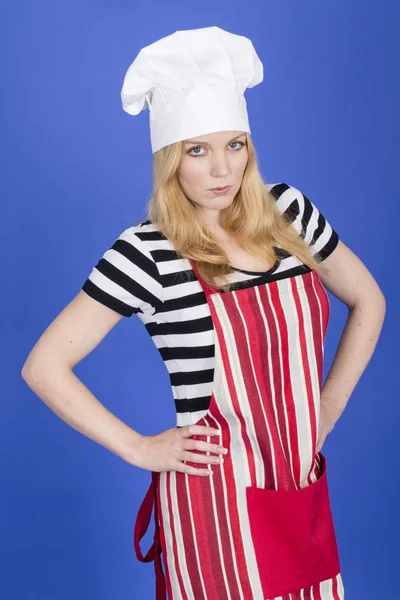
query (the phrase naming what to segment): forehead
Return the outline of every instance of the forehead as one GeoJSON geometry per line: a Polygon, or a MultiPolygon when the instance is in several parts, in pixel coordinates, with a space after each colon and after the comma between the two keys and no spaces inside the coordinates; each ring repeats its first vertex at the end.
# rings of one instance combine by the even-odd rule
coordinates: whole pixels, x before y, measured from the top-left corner
{"type": "Polygon", "coordinates": [[[246,134],[240,131],[225,131],[221,132],[217,132],[200,136],[196,136],[195,138],[191,138],[184,140],[185,144],[199,143],[210,146],[220,144],[225,144],[238,138],[244,138],[246,134]]]}

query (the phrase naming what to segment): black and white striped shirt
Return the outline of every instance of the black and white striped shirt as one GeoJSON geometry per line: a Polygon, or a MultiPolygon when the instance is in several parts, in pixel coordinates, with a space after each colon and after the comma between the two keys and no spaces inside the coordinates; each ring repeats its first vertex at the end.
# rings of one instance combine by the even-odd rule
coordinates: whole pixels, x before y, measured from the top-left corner
{"type": "MultiPolygon", "coordinates": [[[[178,258],[172,245],[149,219],[139,224],[125,229],[93,268],[82,288],[88,295],[122,315],[128,317],[135,313],[144,324],[152,338],[168,370],[177,413],[177,427],[194,423],[207,413],[211,398],[214,375],[215,345],[215,334],[208,304],[201,286],[194,273],[188,260],[178,258]]],[[[266,184],[281,213],[287,212],[293,225],[309,246],[313,255],[317,255],[324,261],[338,245],[339,237],[315,205],[299,190],[285,183],[266,184]]],[[[228,276],[231,281],[240,282],[239,289],[293,276],[310,270],[298,258],[280,249],[274,249],[281,261],[278,267],[263,274],[237,269],[228,276]]]]}

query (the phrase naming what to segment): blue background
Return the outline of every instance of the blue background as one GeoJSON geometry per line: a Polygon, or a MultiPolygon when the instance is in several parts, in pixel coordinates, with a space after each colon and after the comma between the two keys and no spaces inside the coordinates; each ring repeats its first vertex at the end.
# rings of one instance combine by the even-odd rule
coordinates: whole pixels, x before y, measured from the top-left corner
{"type": "MultiPolygon", "coordinates": [[[[154,598],[153,563],[141,564],[134,554],[132,538],[135,516],[150,482],[150,472],[132,466],[62,422],[29,388],[19,374],[27,356],[42,332],[79,291],[90,270],[121,231],[141,218],[151,193],[152,158],[147,110],[134,118],[121,110],[120,91],[125,72],[141,48],[174,31],[214,25],[250,37],[264,65],[264,82],[246,93],[252,133],[263,175],[271,182],[286,182],[302,190],[319,208],[343,240],[367,265],[387,298],[387,313],[379,343],[342,416],[322,448],[329,464],[330,492],[339,545],[347,600],[398,598],[399,483],[398,446],[399,398],[396,372],[399,364],[398,269],[397,255],[399,194],[394,172],[399,163],[398,5],[393,2],[252,1],[146,2],[69,0],[62,2],[43,1],[3,3],[1,33],[2,86],[0,120],[3,144],[1,149],[2,253],[1,335],[2,339],[2,397],[0,421],[1,493],[0,501],[1,555],[0,597],[9,600],[145,600],[154,598]]],[[[76,374],[108,409],[143,435],[155,434],[176,425],[175,409],[167,371],[144,325],[135,316],[121,321],[89,356],[74,368],[76,374]]],[[[330,294],[332,314],[326,341],[325,375],[333,358],[347,315],[347,307],[330,294]]],[[[145,553],[152,542],[153,525],[141,544],[145,553]]]]}

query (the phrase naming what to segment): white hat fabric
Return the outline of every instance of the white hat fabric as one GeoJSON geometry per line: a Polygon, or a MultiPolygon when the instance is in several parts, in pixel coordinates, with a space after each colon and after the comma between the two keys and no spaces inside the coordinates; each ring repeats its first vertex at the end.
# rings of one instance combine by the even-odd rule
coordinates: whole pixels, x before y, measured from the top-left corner
{"type": "Polygon", "coordinates": [[[121,91],[122,107],[128,113],[135,116],[148,107],[150,114],[150,134],[153,153],[171,143],[217,131],[250,131],[249,122],[244,94],[245,90],[259,84],[263,79],[263,66],[250,40],[243,36],[230,33],[216,26],[178,31],[143,48],[127,70],[121,91]]]}

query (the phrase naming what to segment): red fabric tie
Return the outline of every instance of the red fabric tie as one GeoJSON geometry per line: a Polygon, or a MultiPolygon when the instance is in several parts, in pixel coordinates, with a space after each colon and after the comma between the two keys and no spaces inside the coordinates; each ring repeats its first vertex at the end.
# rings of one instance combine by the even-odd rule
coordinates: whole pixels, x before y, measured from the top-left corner
{"type": "Polygon", "coordinates": [[[138,512],[134,528],[134,546],[137,558],[142,562],[150,562],[154,560],[154,565],[156,581],[156,600],[166,600],[166,584],[161,562],[161,554],[162,550],[160,540],[157,504],[157,489],[159,473],[152,471],[152,481],[141,505],[138,512]],[[150,523],[153,506],[154,504],[154,517],[155,525],[154,540],[152,545],[145,556],[142,554],[139,543],[147,531],[150,523]]]}

